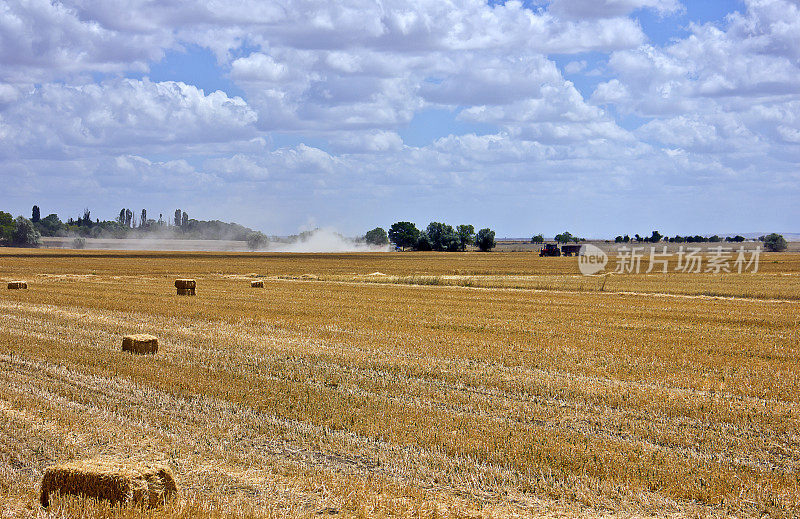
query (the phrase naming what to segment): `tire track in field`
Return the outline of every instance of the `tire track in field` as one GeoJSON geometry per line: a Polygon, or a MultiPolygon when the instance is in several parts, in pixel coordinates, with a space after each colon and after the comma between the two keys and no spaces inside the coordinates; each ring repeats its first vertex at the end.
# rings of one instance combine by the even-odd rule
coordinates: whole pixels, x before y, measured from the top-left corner
{"type": "MultiPolygon", "coordinates": [[[[571,430],[589,436],[602,436],[614,441],[678,454],[682,456],[747,466],[760,470],[768,469],[788,472],[797,468],[795,443],[764,435],[765,431],[749,428],[736,428],[725,424],[696,420],[685,421],[681,426],[696,430],[713,429],[730,438],[727,442],[753,440],[756,436],[775,446],[767,459],[735,458],[725,455],[720,451],[709,453],[690,445],[681,445],[662,440],[655,442],[620,432],[619,424],[632,420],[643,424],[666,438],[674,436],[675,421],[663,418],[656,419],[650,414],[629,409],[615,409],[604,406],[539,395],[522,398],[518,394],[494,389],[468,387],[459,383],[449,383],[440,378],[415,377],[396,372],[387,372],[358,366],[344,367],[338,363],[303,357],[298,357],[290,360],[299,366],[304,365],[332,373],[343,372],[346,378],[358,377],[368,382],[372,380],[391,380],[400,385],[428,386],[437,391],[468,392],[481,397],[483,403],[502,411],[504,406],[496,404],[501,400],[560,408],[569,408],[588,416],[583,418],[567,416],[554,423],[545,421],[537,425],[555,430],[562,429],[571,430]]],[[[421,408],[444,411],[457,416],[467,416],[480,420],[500,421],[525,426],[538,422],[519,420],[505,414],[491,413],[445,402],[437,402],[435,395],[427,400],[402,394],[398,396],[367,390],[351,383],[336,390],[374,400],[381,400],[406,405],[410,402],[421,408]]],[[[209,368],[238,371],[253,361],[252,349],[248,349],[247,357],[237,358],[229,351],[223,354],[224,364],[214,357],[213,351],[207,360],[209,368]]],[[[57,311],[61,316],[68,315],[100,324],[119,323],[121,317],[92,316],[89,312],[77,314],[68,310],[57,311]]],[[[248,338],[255,344],[263,343],[263,337],[243,334],[240,327],[236,327],[236,337],[240,346],[244,346],[242,339],[248,338]]],[[[210,324],[183,331],[189,335],[208,332],[215,325],[210,324]]],[[[305,384],[322,389],[328,388],[324,383],[305,380],[305,384]]],[[[287,380],[283,377],[267,374],[259,370],[259,376],[276,380],[287,380]]],[[[49,315],[54,313],[48,308],[38,308],[39,312],[49,315]]],[[[45,340],[53,329],[37,336],[45,340]]],[[[35,333],[26,326],[26,334],[31,335],[35,333]]],[[[488,366],[478,366],[483,373],[488,366]]],[[[263,355],[259,360],[271,360],[263,355]]],[[[324,343],[315,345],[324,347],[324,343]]],[[[664,387],[652,387],[660,390],[664,387]]],[[[523,376],[531,374],[523,372],[523,376]]],[[[574,378],[572,374],[565,375],[574,378]]]]}
{"type": "MultiPolygon", "coordinates": [[[[269,415],[219,399],[206,397],[180,398],[118,378],[99,377],[49,363],[17,358],[12,362],[0,359],[0,370],[14,373],[14,380],[0,386],[0,444],[2,444],[4,419],[12,419],[16,426],[48,445],[60,445],[68,435],[80,446],[79,453],[98,450],[109,455],[125,453],[128,457],[150,459],[153,447],[168,453],[171,446],[178,444],[194,452],[187,457],[168,459],[191,489],[202,489],[202,480],[209,474],[222,474],[232,480],[231,489],[250,495],[262,495],[263,491],[257,483],[260,473],[251,471],[253,466],[268,466],[287,461],[307,467],[334,471],[363,477],[370,473],[380,473],[406,482],[429,479],[436,469],[411,471],[406,465],[424,460],[458,473],[472,472],[471,486],[436,486],[436,490],[467,496],[482,502],[499,503],[503,498],[486,488],[499,477],[497,468],[432,450],[398,446],[353,433],[269,415]],[[352,452],[329,452],[293,445],[291,441],[273,439],[260,430],[265,427],[289,434],[309,444],[329,444],[349,447],[352,452]],[[61,424],[66,411],[84,422],[76,440],[74,430],[61,424]],[[208,422],[230,434],[213,442],[209,441],[208,422]],[[161,425],[154,424],[155,418],[167,415],[171,420],[161,425]],[[47,420],[48,411],[58,413],[59,421],[47,420]],[[19,410],[12,404],[23,399],[25,410],[19,410]],[[144,439],[148,440],[145,450],[135,448],[144,439]],[[98,431],[102,428],[114,428],[104,435],[98,431]],[[246,477],[235,478],[231,474],[250,474],[246,477]],[[237,461],[230,467],[231,455],[237,461]],[[84,432],[94,428],[94,435],[84,432]]],[[[58,456],[32,461],[30,454],[19,457],[28,473],[40,478],[43,468],[58,456]]]]}

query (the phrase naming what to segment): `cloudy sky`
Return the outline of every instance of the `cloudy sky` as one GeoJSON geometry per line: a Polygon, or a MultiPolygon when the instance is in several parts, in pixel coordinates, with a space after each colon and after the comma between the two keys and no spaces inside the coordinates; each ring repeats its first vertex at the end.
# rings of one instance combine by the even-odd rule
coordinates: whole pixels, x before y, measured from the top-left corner
{"type": "Polygon", "coordinates": [[[93,217],[111,219],[124,207],[167,215],[180,207],[196,218],[235,221],[271,234],[286,234],[317,226],[330,226],[350,235],[397,221],[467,223],[495,229],[499,236],[551,235],[563,230],[591,238],[627,233],[800,232],[800,0],[555,0],[491,2],[476,0],[342,0],[227,0],[0,0],[0,209],[28,216],[34,203],[67,219],[90,207],[93,217]]]}

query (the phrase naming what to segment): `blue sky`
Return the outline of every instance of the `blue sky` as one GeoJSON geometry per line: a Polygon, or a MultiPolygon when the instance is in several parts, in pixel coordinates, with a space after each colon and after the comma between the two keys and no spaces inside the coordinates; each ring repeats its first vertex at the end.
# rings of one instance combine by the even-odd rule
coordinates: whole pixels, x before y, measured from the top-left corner
{"type": "Polygon", "coordinates": [[[33,203],[66,219],[90,208],[94,216],[111,219],[124,207],[158,216],[182,208],[195,218],[235,221],[271,234],[288,234],[317,226],[333,227],[350,236],[397,221],[467,223],[495,229],[500,236],[552,235],[565,229],[588,238],[640,233],[799,232],[800,211],[800,1],[766,0],[690,2],[677,0],[548,0],[502,3],[460,0],[306,2],[238,0],[224,4],[197,1],[91,0],[0,0],[0,180],[5,187],[0,209],[27,216],[33,203]]]}

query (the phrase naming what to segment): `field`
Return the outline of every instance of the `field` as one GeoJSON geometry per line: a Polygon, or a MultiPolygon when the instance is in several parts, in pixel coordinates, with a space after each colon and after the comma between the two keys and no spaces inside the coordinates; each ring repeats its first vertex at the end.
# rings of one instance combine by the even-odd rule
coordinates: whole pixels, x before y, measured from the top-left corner
{"type": "Polygon", "coordinates": [[[183,497],[156,511],[110,508],[107,504],[60,498],[47,510],[52,517],[239,517],[396,516],[401,517],[798,516],[800,505],[800,253],[764,253],[758,273],[580,276],[575,258],[540,258],[530,253],[463,253],[281,254],[8,250],[0,252],[0,471],[0,513],[4,517],[44,517],[36,493],[44,468],[54,463],[102,454],[164,461],[174,469],[183,497]],[[151,333],[161,340],[157,356],[134,356],[120,351],[122,334],[151,333]],[[172,282],[180,276],[198,279],[197,297],[176,297],[172,282]],[[5,290],[5,280],[27,280],[29,290],[5,290]],[[264,280],[264,289],[250,289],[252,279],[264,280]]]}

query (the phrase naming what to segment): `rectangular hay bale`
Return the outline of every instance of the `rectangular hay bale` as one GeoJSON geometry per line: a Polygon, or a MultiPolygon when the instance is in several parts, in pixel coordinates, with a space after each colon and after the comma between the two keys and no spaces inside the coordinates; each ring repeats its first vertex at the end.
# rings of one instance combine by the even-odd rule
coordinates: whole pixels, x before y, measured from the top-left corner
{"type": "Polygon", "coordinates": [[[42,506],[47,507],[50,503],[50,493],[67,494],[109,501],[113,504],[137,503],[151,507],[156,507],[179,492],[172,472],[167,466],[155,463],[151,464],[133,463],[111,458],[96,458],[87,460],[77,460],[47,468],[42,481],[40,499],[42,506]]]}
{"type": "Polygon", "coordinates": [[[158,349],[158,339],[154,336],[146,334],[135,334],[123,336],[122,351],[126,351],[137,354],[155,354],[158,349]]]}
{"type": "Polygon", "coordinates": [[[10,289],[27,289],[27,282],[21,281],[11,281],[13,282],[8,282],[7,288],[10,289]]]}
{"type": "Polygon", "coordinates": [[[177,291],[177,295],[185,295],[192,296],[196,295],[195,289],[193,288],[178,288],[177,291]]]}
{"type": "Polygon", "coordinates": [[[264,286],[264,284],[262,280],[254,280],[252,281],[251,282],[251,288],[263,288],[264,286]]]}
{"type": "Polygon", "coordinates": [[[196,281],[193,279],[175,279],[175,287],[179,289],[196,289],[196,281]]]}

